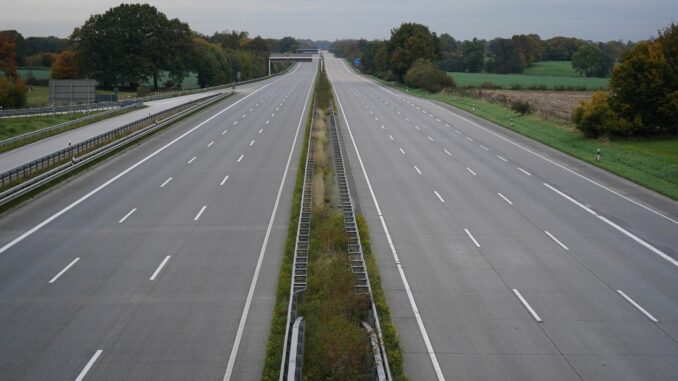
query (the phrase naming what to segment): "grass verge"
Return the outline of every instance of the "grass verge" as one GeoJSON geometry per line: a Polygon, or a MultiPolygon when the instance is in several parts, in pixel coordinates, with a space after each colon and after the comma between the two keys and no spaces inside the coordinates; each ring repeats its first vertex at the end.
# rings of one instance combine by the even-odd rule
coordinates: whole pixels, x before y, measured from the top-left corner
{"type": "MultiPolygon", "coordinates": [[[[443,102],[451,105],[518,133],[603,169],[678,201],[678,138],[665,139],[613,141],[587,138],[570,123],[547,120],[535,115],[518,116],[515,112],[500,105],[465,96],[453,94],[433,94],[417,89],[409,89],[408,94],[443,102]],[[599,147],[603,155],[600,162],[596,162],[596,152],[599,147]]],[[[405,86],[376,79],[380,82],[405,92],[405,86]]]]}

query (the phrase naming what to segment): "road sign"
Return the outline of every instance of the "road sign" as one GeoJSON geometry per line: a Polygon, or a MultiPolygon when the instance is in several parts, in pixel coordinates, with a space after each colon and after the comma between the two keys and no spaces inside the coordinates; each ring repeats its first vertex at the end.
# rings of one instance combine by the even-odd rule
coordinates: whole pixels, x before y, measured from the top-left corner
{"type": "Polygon", "coordinates": [[[361,65],[361,58],[354,58],[354,61],[353,62],[355,66],[357,66],[361,65]]]}

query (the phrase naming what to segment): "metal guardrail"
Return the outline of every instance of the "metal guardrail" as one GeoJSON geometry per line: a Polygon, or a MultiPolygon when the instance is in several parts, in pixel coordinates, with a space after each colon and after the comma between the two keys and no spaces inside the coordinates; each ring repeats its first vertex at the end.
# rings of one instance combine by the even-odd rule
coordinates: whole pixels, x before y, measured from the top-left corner
{"type": "Polygon", "coordinates": [[[304,343],[305,323],[302,317],[298,317],[295,321],[292,330],[292,337],[290,351],[290,357],[286,380],[290,381],[301,381],[303,372],[304,343]]]}
{"type": "Polygon", "coordinates": [[[364,325],[373,326],[378,335],[378,351],[374,352],[375,357],[374,366],[377,377],[384,374],[384,379],[392,380],[381,329],[377,311],[364,259],[362,246],[354,211],[349,185],[346,175],[343,150],[333,107],[330,111],[329,134],[333,149],[335,172],[340,195],[341,208],[344,216],[344,227],[349,238],[348,247],[348,253],[354,278],[355,293],[368,294],[370,298],[369,323],[363,323],[364,325]]]}
{"type": "Polygon", "coordinates": [[[133,102],[125,106],[94,114],[85,116],[80,118],[64,122],[59,124],[33,131],[0,141],[0,150],[9,145],[14,145],[26,140],[33,140],[36,136],[43,135],[54,135],[60,131],[70,126],[89,120],[98,118],[124,110],[142,107],[144,102],[133,102]]]}
{"type": "Polygon", "coordinates": [[[279,381],[292,381],[296,378],[289,379],[289,370],[295,368],[296,358],[294,347],[299,337],[293,332],[290,336],[290,330],[294,331],[292,325],[301,317],[297,317],[297,306],[303,302],[307,285],[308,256],[311,222],[312,182],[314,171],[314,163],[315,141],[313,137],[316,115],[316,105],[314,100],[312,117],[307,150],[303,184],[295,245],[292,268],[293,273],[290,288],[290,294],[281,363],[279,381]]]}
{"type": "Polygon", "coordinates": [[[107,148],[109,143],[115,143],[119,139],[131,133],[135,133],[145,127],[160,127],[182,115],[186,112],[191,112],[211,101],[217,101],[226,97],[231,93],[221,93],[200,98],[191,102],[174,107],[127,124],[118,128],[40,158],[0,174],[0,188],[4,188],[14,183],[18,184],[0,194],[0,206],[16,197],[18,192],[22,192],[26,188],[34,186],[37,182],[62,170],[66,167],[78,164],[81,160],[76,157],[80,154],[89,155],[92,149],[107,148]],[[36,175],[38,176],[27,181],[21,182],[22,180],[36,175]],[[71,163],[65,163],[70,159],[71,163]]]}
{"type": "Polygon", "coordinates": [[[9,118],[28,117],[40,115],[74,113],[74,112],[91,111],[106,109],[116,108],[120,107],[119,102],[106,102],[104,103],[99,103],[81,104],[65,106],[59,106],[35,108],[18,109],[0,110],[0,118],[9,118]]]}

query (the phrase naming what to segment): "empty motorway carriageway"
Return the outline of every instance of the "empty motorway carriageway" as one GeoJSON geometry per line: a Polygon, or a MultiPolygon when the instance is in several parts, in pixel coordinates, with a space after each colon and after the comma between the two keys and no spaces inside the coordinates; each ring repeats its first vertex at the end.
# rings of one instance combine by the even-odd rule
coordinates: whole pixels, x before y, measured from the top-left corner
{"type": "Polygon", "coordinates": [[[5,213],[0,220],[0,380],[252,380],[260,378],[280,265],[300,151],[317,63],[300,63],[289,74],[247,86],[250,88],[182,121],[176,125],[76,177],[5,213]]]}
{"type": "MultiPolygon", "coordinates": [[[[412,380],[678,380],[678,207],[677,203],[454,108],[399,92],[354,72],[345,62],[324,52],[324,66],[333,87],[335,108],[349,180],[355,192],[357,210],[366,217],[381,281],[401,343],[405,373],[412,380]]],[[[0,380],[257,380],[261,378],[302,143],[318,64],[299,63],[288,74],[257,83],[15,207],[0,215],[0,380]]]]}

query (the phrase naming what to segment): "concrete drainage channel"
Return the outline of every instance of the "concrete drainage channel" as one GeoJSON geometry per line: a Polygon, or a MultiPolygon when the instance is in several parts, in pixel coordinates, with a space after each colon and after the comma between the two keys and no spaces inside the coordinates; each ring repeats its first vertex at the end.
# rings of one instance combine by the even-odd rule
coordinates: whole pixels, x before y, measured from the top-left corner
{"type": "Polygon", "coordinates": [[[200,109],[219,101],[233,94],[229,92],[210,95],[172,108],[125,125],[64,149],[45,156],[0,174],[0,189],[4,189],[0,194],[0,208],[42,186],[49,183],[110,153],[147,135],[165,127],[177,120],[200,109]]]}
{"type": "MultiPolygon", "coordinates": [[[[303,317],[304,303],[308,301],[308,292],[317,292],[317,290],[308,290],[309,278],[309,251],[315,251],[310,255],[320,255],[317,247],[312,247],[311,219],[313,206],[314,192],[315,151],[321,142],[316,142],[316,123],[320,118],[314,102],[304,174],[292,267],[287,316],[279,375],[279,380],[295,381],[304,379],[304,357],[310,354],[307,342],[308,336],[313,334],[303,317]]],[[[348,241],[347,247],[343,250],[349,258],[350,270],[353,275],[353,292],[369,300],[369,307],[365,314],[366,318],[361,324],[365,339],[371,348],[371,360],[367,371],[371,380],[392,380],[382,336],[381,329],[363,256],[363,251],[344,163],[344,158],[334,112],[330,109],[328,117],[329,125],[329,138],[333,153],[331,160],[338,193],[338,207],[343,217],[343,225],[348,241]]],[[[324,283],[330,281],[323,278],[324,283]]]]}

